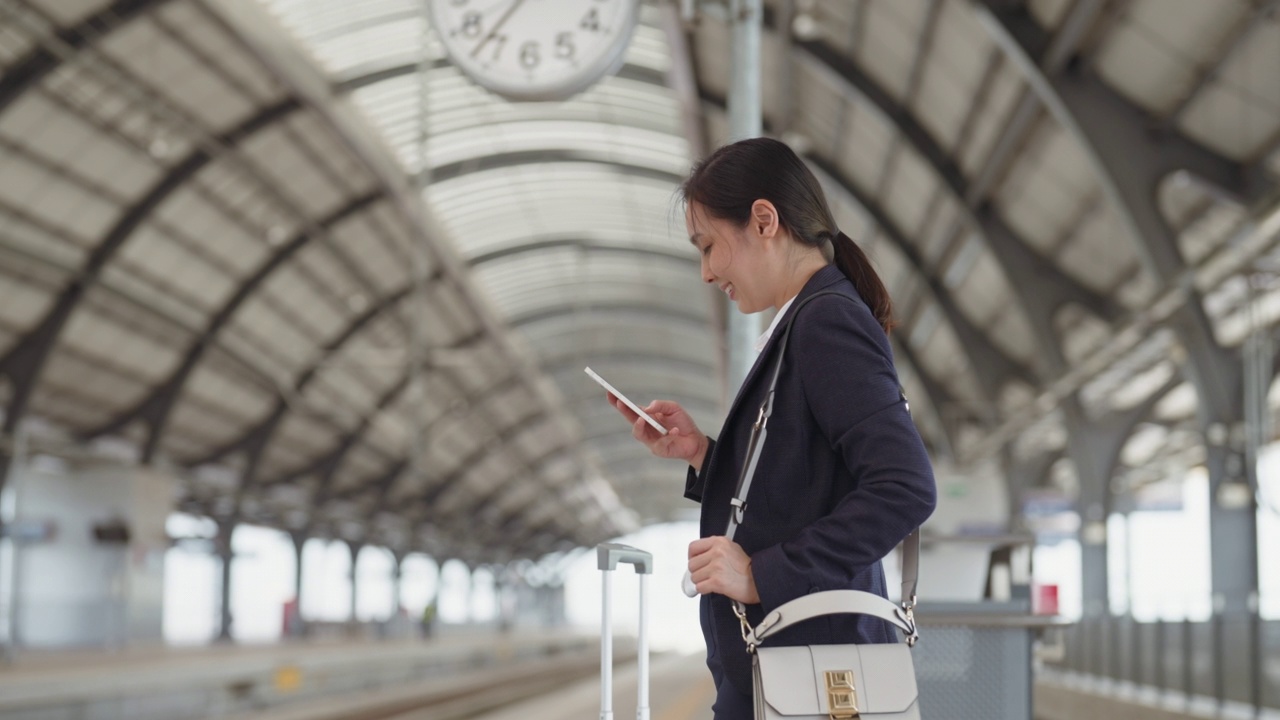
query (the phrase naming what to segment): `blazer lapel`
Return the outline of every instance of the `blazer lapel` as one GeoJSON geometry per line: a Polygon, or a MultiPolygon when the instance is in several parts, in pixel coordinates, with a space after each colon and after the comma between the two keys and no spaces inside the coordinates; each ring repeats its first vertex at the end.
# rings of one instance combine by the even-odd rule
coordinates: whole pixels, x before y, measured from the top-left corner
{"type": "Polygon", "coordinates": [[[741,385],[725,418],[723,427],[728,427],[732,418],[736,415],[743,400],[752,384],[761,373],[763,368],[772,366],[768,359],[779,342],[791,314],[805,298],[835,283],[844,278],[843,273],[833,264],[829,264],[814,274],[802,289],[776,328],[773,334],[757,357],[756,361],[741,385]]]}

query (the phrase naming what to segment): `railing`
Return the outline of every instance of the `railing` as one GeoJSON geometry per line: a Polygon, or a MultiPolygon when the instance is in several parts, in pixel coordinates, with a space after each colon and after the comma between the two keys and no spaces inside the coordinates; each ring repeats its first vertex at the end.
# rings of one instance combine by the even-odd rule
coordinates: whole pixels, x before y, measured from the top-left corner
{"type": "Polygon", "coordinates": [[[1208,705],[1280,709],[1280,622],[1218,617],[1207,622],[1179,621],[1140,622],[1128,617],[1108,616],[1081,619],[1075,626],[1063,629],[1064,651],[1059,659],[1044,658],[1045,667],[1110,680],[1131,690],[1145,689],[1156,693],[1166,701],[1181,699],[1188,709],[1208,705]],[[1223,663],[1214,663],[1215,649],[1220,641],[1227,649],[1223,663]],[[1257,637],[1257,654],[1250,652],[1249,637],[1257,637]]]}

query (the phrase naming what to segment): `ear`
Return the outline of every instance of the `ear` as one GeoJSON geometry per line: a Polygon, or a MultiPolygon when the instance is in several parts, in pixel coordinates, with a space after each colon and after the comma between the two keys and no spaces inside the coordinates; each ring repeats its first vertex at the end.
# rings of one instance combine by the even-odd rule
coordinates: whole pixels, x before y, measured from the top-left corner
{"type": "Polygon", "coordinates": [[[759,199],[752,204],[751,211],[751,221],[750,228],[755,236],[762,239],[770,239],[777,235],[780,229],[779,215],[774,205],[769,200],[759,199]]]}

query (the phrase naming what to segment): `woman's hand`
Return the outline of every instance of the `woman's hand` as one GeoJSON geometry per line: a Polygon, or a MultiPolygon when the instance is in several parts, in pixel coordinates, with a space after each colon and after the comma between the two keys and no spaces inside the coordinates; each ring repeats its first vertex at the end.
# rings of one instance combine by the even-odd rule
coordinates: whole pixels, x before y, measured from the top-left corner
{"type": "Polygon", "coordinates": [[[612,393],[608,393],[608,400],[632,426],[633,436],[648,447],[656,457],[685,460],[696,470],[700,471],[709,442],[706,436],[698,429],[690,416],[679,404],[672,401],[656,400],[642,409],[668,430],[668,434],[664,436],[651,426],[612,393]]]}
{"type": "Polygon", "coordinates": [[[760,600],[751,569],[751,559],[739,545],[723,536],[714,536],[697,540],[690,544],[688,569],[699,594],[717,593],[746,604],[758,604],[760,600]]]}

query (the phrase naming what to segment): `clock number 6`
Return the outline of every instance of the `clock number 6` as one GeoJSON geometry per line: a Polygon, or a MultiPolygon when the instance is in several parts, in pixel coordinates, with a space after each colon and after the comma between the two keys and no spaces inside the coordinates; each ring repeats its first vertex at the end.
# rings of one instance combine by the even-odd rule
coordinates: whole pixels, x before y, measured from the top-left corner
{"type": "Polygon", "coordinates": [[[557,35],[555,57],[568,60],[573,60],[576,49],[573,43],[573,33],[569,32],[562,32],[557,35]]]}
{"type": "Polygon", "coordinates": [[[521,65],[527,69],[532,69],[538,66],[540,62],[539,45],[535,40],[522,44],[519,57],[521,65]]]}

